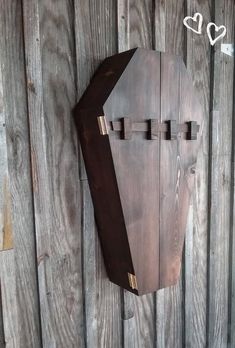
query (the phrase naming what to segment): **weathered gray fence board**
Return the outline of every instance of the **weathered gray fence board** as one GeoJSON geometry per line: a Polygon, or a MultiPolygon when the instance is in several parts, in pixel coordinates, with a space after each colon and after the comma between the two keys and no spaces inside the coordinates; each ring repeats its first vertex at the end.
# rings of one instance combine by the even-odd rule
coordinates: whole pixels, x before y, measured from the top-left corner
{"type": "Polygon", "coordinates": [[[4,327],[3,310],[2,305],[2,295],[1,284],[0,286],[0,348],[4,348],[5,344],[5,340],[4,327]]]}
{"type": "MultiPolygon", "coordinates": [[[[0,347],[2,348],[12,346],[16,346],[19,341],[17,317],[16,289],[15,278],[15,272],[14,251],[6,252],[0,254],[0,266],[1,264],[0,273],[0,347]],[[10,307],[11,313],[8,313],[8,311],[10,307]]],[[[9,182],[9,178],[7,158],[6,126],[5,110],[3,96],[3,89],[2,66],[3,62],[0,55],[0,251],[4,250],[5,245],[6,231],[12,235],[12,225],[7,226],[6,215],[10,215],[10,220],[12,217],[12,212],[9,206],[10,201],[9,182]],[[8,203],[6,206],[6,199],[7,198],[8,203]],[[10,209],[10,211],[6,211],[6,209],[10,209]],[[5,230],[9,228],[9,232],[5,230]]],[[[3,46],[2,44],[0,47],[0,52],[2,52],[3,46]]]]}
{"type": "MultiPolygon", "coordinates": [[[[166,1],[157,0],[155,3],[154,24],[154,37],[153,48],[159,51],[165,52],[166,46],[166,1]]],[[[159,348],[165,348],[165,319],[164,321],[165,309],[164,300],[165,294],[163,289],[156,292],[156,333],[155,337],[156,341],[156,346],[159,348]]]]}
{"type": "Polygon", "coordinates": [[[66,347],[83,346],[83,319],[81,259],[80,219],[80,195],[78,182],[79,178],[78,172],[76,138],[74,126],[71,114],[71,110],[75,103],[75,53],[73,32],[74,28],[73,18],[74,10],[71,2],[59,1],[39,1],[23,1],[24,15],[25,50],[27,64],[26,69],[28,92],[28,99],[31,151],[37,244],[38,276],[40,299],[43,347],[66,347]]]}
{"type": "MultiPolygon", "coordinates": [[[[10,251],[5,251],[0,254],[0,261],[1,267],[0,271],[1,287],[2,313],[3,323],[2,332],[3,336],[2,338],[3,340],[2,347],[0,342],[0,347],[9,348],[13,348],[24,347],[24,343],[22,340],[22,334],[26,336],[28,335],[28,327],[24,328],[24,332],[22,333],[18,330],[22,329],[20,323],[19,306],[18,304],[17,293],[16,276],[14,259],[15,255],[13,250],[8,250],[10,251]]],[[[32,347],[40,347],[37,341],[36,344],[32,343],[32,347]]],[[[29,337],[27,342],[34,341],[29,337]]]]}
{"type": "Polygon", "coordinates": [[[123,347],[128,348],[139,348],[143,347],[147,348],[155,346],[154,337],[155,339],[155,315],[154,300],[153,295],[149,294],[143,296],[139,298],[134,297],[135,295],[124,292],[124,315],[123,320],[124,338],[124,342],[123,347]]]}
{"type": "Polygon", "coordinates": [[[26,93],[23,46],[21,2],[12,0],[0,2],[0,41],[1,63],[3,82],[3,98],[6,122],[7,148],[9,174],[11,187],[14,240],[14,251],[1,254],[1,275],[3,311],[6,347],[40,347],[40,333],[38,299],[36,279],[35,250],[35,240],[34,231],[30,165],[28,131],[26,93]]]}
{"type": "Polygon", "coordinates": [[[11,204],[9,176],[8,170],[7,155],[6,129],[6,123],[4,107],[3,94],[3,82],[1,68],[1,63],[0,65],[0,251],[5,250],[12,248],[13,244],[12,227],[12,217],[11,204]]]}
{"type": "MultiPolygon", "coordinates": [[[[235,78],[234,78],[233,105],[233,114],[232,133],[233,131],[232,140],[233,138],[232,145],[232,159],[231,174],[232,178],[231,181],[232,185],[231,190],[231,219],[230,238],[231,236],[230,243],[230,256],[229,260],[230,264],[230,276],[229,311],[229,338],[228,347],[231,348],[235,346],[235,265],[235,208],[235,78]]],[[[234,77],[235,77],[235,68],[234,70],[234,77]]]]}
{"type": "Polygon", "coordinates": [[[157,0],[156,2],[155,0],[154,17],[154,23],[153,27],[154,33],[153,48],[158,51],[165,51],[166,41],[166,24],[165,26],[166,18],[166,3],[165,1],[157,0]]]}
{"type": "MultiPolygon", "coordinates": [[[[229,259],[230,215],[233,212],[230,210],[231,174],[232,129],[233,105],[233,79],[232,81],[234,63],[233,58],[221,52],[220,45],[215,46],[214,61],[214,69],[213,88],[211,138],[211,151],[210,156],[211,164],[210,179],[211,177],[210,200],[210,232],[209,255],[209,291],[208,314],[208,347],[219,348],[227,347],[228,335],[228,311],[229,259]]],[[[227,42],[234,42],[234,12],[235,8],[234,1],[230,0],[224,1],[215,1],[215,22],[224,24],[228,30],[226,37],[227,42]]]]}
{"type": "Polygon", "coordinates": [[[98,346],[99,337],[98,336],[99,333],[98,328],[99,314],[97,304],[97,298],[96,267],[97,261],[96,248],[99,247],[97,239],[98,238],[96,228],[95,229],[94,212],[93,207],[90,195],[90,192],[87,179],[86,180],[81,181],[82,209],[82,215],[83,247],[83,261],[84,269],[83,280],[84,302],[84,314],[85,312],[84,320],[86,328],[85,332],[85,336],[87,347],[94,347],[98,346]]]}
{"type": "Polygon", "coordinates": [[[204,112],[203,136],[202,143],[198,157],[195,178],[195,187],[192,198],[192,214],[191,221],[188,222],[188,226],[185,247],[185,268],[186,272],[185,277],[185,343],[188,348],[201,347],[206,347],[206,312],[207,290],[207,233],[208,211],[208,159],[209,137],[209,120],[210,76],[210,51],[211,47],[206,32],[206,26],[211,20],[211,1],[195,1],[187,0],[186,7],[187,15],[192,15],[197,12],[202,13],[204,18],[204,29],[202,35],[195,35],[192,31],[187,31],[187,45],[186,64],[192,78],[194,86],[198,90],[204,112]]]}
{"type": "Polygon", "coordinates": [[[118,26],[117,30],[118,40],[118,52],[120,53],[124,51],[129,49],[130,45],[130,29],[129,8],[129,1],[118,0],[117,3],[117,20],[118,26]]]}
{"type": "Polygon", "coordinates": [[[129,26],[128,24],[129,30],[129,48],[139,47],[143,47],[151,49],[152,48],[153,38],[152,28],[153,4],[152,0],[141,0],[123,0],[124,4],[127,1],[129,6],[129,26]]]}
{"type": "MultiPolygon", "coordinates": [[[[84,295],[85,313],[86,337],[87,347],[122,347],[121,299],[121,290],[115,285],[109,282],[104,266],[94,221],[93,212],[89,190],[83,163],[81,158],[80,165],[80,175],[82,195],[82,207],[86,208],[82,215],[83,262],[84,295]]],[[[81,1],[75,0],[75,28],[77,60],[77,98],[79,99],[87,86],[94,71],[103,59],[112,54],[116,53],[116,17],[117,15],[116,2],[112,0],[92,1],[81,1]]]]}

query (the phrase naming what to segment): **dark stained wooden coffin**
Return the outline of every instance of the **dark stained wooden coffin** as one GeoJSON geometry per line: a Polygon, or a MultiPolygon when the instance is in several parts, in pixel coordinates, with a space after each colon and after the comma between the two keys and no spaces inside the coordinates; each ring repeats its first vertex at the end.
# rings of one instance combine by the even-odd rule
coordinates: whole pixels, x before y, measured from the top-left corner
{"type": "Polygon", "coordinates": [[[201,137],[203,112],[181,57],[149,50],[137,48],[108,58],[102,63],[75,109],[75,120],[79,136],[92,197],[99,234],[107,272],[111,281],[136,294],[141,295],[175,284],[179,278],[184,237],[191,192],[193,187],[196,159],[201,137]]]}

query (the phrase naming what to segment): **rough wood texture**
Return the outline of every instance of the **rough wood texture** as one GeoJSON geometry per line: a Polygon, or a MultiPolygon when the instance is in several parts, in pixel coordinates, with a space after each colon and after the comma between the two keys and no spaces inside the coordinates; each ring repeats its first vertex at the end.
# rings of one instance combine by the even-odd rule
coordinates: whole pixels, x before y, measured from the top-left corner
{"type": "MultiPolygon", "coordinates": [[[[33,342],[32,338],[30,338],[30,334],[29,328],[22,328],[20,322],[21,319],[19,315],[19,305],[18,301],[17,290],[14,254],[14,250],[4,251],[4,252],[0,254],[0,261],[1,267],[0,271],[1,287],[1,303],[2,309],[1,309],[3,321],[2,333],[3,347],[0,343],[0,347],[9,348],[25,347],[26,340],[33,342]]],[[[34,347],[39,347],[41,346],[36,342],[31,344],[34,347]]]]}
{"type": "Polygon", "coordinates": [[[214,54],[206,34],[206,24],[211,21],[227,26],[228,33],[222,42],[231,44],[234,39],[234,2],[230,0],[217,1],[205,0],[144,0],[110,0],[50,2],[23,1],[24,19],[21,10],[21,1],[10,1],[2,0],[0,6],[0,52],[3,77],[3,95],[6,123],[7,156],[12,207],[12,221],[15,249],[0,254],[0,274],[2,289],[2,305],[4,334],[7,347],[37,348],[41,346],[35,259],[34,215],[36,219],[38,256],[46,250],[53,251],[53,261],[44,254],[39,260],[39,279],[41,298],[42,336],[46,347],[68,347],[85,342],[87,347],[183,347],[194,348],[235,346],[235,276],[234,257],[235,251],[234,220],[234,140],[233,145],[233,162],[231,167],[231,128],[234,134],[234,116],[232,125],[232,102],[233,58],[220,53],[220,41],[215,46],[215,64],[213,65],[214,54]],[[125,294],[109,282],[105,273],[93,217],[93,211],[81,156],[77,154],[77,145],[69,110],[81,96],[100,61],[119,50],[123,51],[136,46],[141,46],[183,55],[195,87],[200,91],[205,115],[202,146],[197,163],[196,182],[188,221],[182,282],[177,287],[158,292],[157,297],[150,295],[138,299],[133,294],[125,294]],[[183,15],[193,15],[197,11],[204,15],[203,35],[197,35],[187,30],[182,23],[183,15]],[[34,214],[33,209],[29,153],[32,159],[34,192],[38,189],[34,214]],[[71,206],[74,201],[74,225],[71,233],[67,209],[71,206]],[[28,84],[26,88],[22,28],[23,21],[25,29],[25,50],[28,84]],[[29,112],[32,146],[29,142],[26,90],[28,92],[29,112]],[[214,90],[213,112],[209,118],[210,92],[214,90]],[[60,163],[59,158],[65,158],[65,154],[73,169],[66,169],[64,162],[60,163]],[[68,175],[72,184],[69,190],[62,189],[68,175]],[[74,289],[75,306],[68,295],[74,289]],[[69,150],[63,151],[62,138],[69,150]],[[74,47],[74,33],[76,38],[76,58],[74,47]],[[65,262],[61,262],[61,256],[66,255],[65,262]],[[218,84],[213,83],[213,74],[218,84]],[[209,152],[209,137],[211,141],[211,148],[209,152]],[[211,226],[207,229],[210,216],[211,226]],[[207,233],[210,237],[207,245],[207,233]]]}
{"type": "Polygon", "coordinates": [[[3,84],[1,68],[1,63],[0,66],[0,251],[9,249],[13,247],[12,219],[11,202],[9,182],[8,166],[7,159],[7,154],[6,131],[6,122],[4,109],[3,90],[3,84]]]}
{"type": "MultiPolygon", "coordinates": [[[[195,37],[192,32],[187,31],[187,39],[186,62],[187,68],[191,74],[195,88],[199,91],[202,98],[201,102],[204,110],[204,120],[202,144],[198,157],[197,168],[195,175],[195,187],[192,199],[192,215],[188,223],[188,231],[185,248],[185,268],[186,270],[185,279],[185,344],[191,347],[206,347],[206,314],[207,310],[206,306],[207,296],[207,236],[208,232],[207,228],[208,220],[208,161],[209,131],[209,115],[210,81],[210,45],[205,30],[202,34],[195,37]],[[190,277],[188,275],[188,269],[192,270],[190,277]]],[[[212,21],[211,5],[211,1],[187,1],[186,6],[187,14],[191,15],[197,11],[203,14],[205,23],[212,21]]]]}
{"type": "MultiPolygon", "coordinates": [[[[231,348],[235,345],[235,269],[233,266],[235,262],[235,119],[233,116],[232,130],[233,128],[232,143],[232,151],[231,180],[231,216],[230,237],[231,235],[230,244],[230,291],[228,300],[230,305],[229,312],[229,335],[228,346],[231,348]]],[[[234,100],[233,107],[233,113],[235,110],[235,83],[234,83],[233,100],[234,100]]],[[[234,82],[235,82],[235,68],[234,70],[234,82]]]]}
{"type": "Polygon", "coordinates": [[[4,325],[3,313],[2,302],[2,295],[1,284],[0,287],[0,347],[3,348],[4,348],[5,344],[5,340],[4,325]]]}
{"type": "Polygon", "coordinates": [[[74,10],[72,3],[61,1],[43,1],[39,2],[35,0],[31,2],[23,1],[24,17],[24,27],[26,58],[27,65],[26,70],[28,93],[28,103],[33,181],[34,206],[37,243],[38,278],[40,300],[43,347],[82,347],[84,343],[81,262],[80,205],[80,195],[78,183],[77,146],[71,114],[71,110],[75,102],[75,53],[73,32],[74,28],[73,17],[74,10]]]}
{"type": "MultiPolygon", "coordinates": [[[[234,61],[230,56],[224,55],[220,50],[218,45],[213,53],[214,59],[213,90],[211,104],[212,113],[211,118],[211,135],[210,158],[211,162],[210,167],[210,178],[211,182],[209,199],[210,203],[209,230],[210,234],[209,245],[209,279],[208,320],[208,348],[227,347],[228,341],[228,310],[229,306],[228,302],[229,284],[229,244],[231,216],[232,212],[231,208],[231,168],[232,146],[232,130],[234,113],[233,104],[233,80],[232,80],[234,65],[234,61]]],[[[223,22],[228,29],[226,40],[228,42],[234,42],[234,31],[235,9],[234,1],[229,0],[227,1],[215,1],[215,22],[219,23],[223,22]]]]}
{"type": "Polygon", "coordinates": [[[3,99],[5,115],[7,147],[10,189],[12,200],[12,216],[14,236],[14,251],[3,253],[1,257],[1,276],[3,304],[3,311],[6,345],[10,347],[41,347],[37,285],[36,281],[37,275],[35,261],[34,215],[32,201],[32,186],[30,168],[27,110],[24,57],[23,46],[23,37],[21,3],[17,1],[2,1],[0,5],[0,42],[1,64],[3,83],[3,99]]]}

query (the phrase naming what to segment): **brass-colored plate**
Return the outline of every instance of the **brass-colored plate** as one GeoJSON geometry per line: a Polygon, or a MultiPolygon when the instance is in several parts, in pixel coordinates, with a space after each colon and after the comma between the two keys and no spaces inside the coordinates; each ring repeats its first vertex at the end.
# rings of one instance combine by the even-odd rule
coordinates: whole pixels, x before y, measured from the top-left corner
{"type": "Polygon", "coordinates": [[[130,287],[133,289],[139,290],[138,289],[138,288],[136,276],[130,273],[128,273],[128,278],[130,287]]]}

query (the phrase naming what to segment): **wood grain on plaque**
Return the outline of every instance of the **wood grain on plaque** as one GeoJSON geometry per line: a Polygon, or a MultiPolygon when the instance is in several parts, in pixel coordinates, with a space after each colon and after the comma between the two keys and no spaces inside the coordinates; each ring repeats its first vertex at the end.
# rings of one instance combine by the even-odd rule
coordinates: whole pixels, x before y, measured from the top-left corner
{"type": "MultiPolygon", "coordinates": [[[[178,143],[178,139],[174,140],[167,140],[165,134],[161,134],[160,151],[160,207],[160,217],[159,221],[160,231],[160,246],[159,250],[160,256],[160,272],[159,287],[162,288],[174,284],[179,275],[181,260],[178,249],[179,247],[179,224],[178,220],[179,208],[179,188],[180,168],[178,143]]],[[[161,122],[172,120],[179,122],[180,96],[179,98],[180,78],[179,60],[167,54],[161,54],[161,122]]]]}
{"type": "MultiPolygon", "coordinates": [[[[118,0],[118,44],[119,52],[135,47],[152,48],[154,34],[153,31],[153,16],[154,6],[153,1],[145,0],[147,1],[134,1],[118,0]]],[[[154,296],[151,294],[146,295],[138,298],[130,293],[124,291],[123,298],[123,319],[123,333],[124,347],[153,347],[155,343],[155,309],[154,296]]]]}
{"type": "MultiPolygon", "coordinates": [[[[121,202],[135,271],[136,274],[141,275],[138,279],[138,288],[144,293],[151,292],[159,286],[158,281],[159,276],[158,271],[159,257],[158,253],[159,245],[158,217],[159,207],[159,189],[158,184],[159,160],[158,156],[159,152],[159,140],[148,141],[146,133],[140,132],[136,133],[132,132],[130,140],[120,140],[120,136],[110,136],[110,144],[121,202]],[[138,230],[138,238],[136,234],[138,230]]],[[[160,54],[152,51],[138,49],[121,76],[114,89],[104,106],[104,111],[107,116],[108,121],[118,121],[122,116],[130,117],[131,122],[140,122],[150,118],[158,120],[160,111],[160,54]],[[144,65],[147,69],[141,69],[144,65]],[[153,74],[156,78],[152,79],[153,74]]]]}
{"type": "MultiPolygon", "coordinates": [[[[156,336],[156,343],[158,347],[162,348],[174,346],[175,347],[181,347],[183,343],[182,326],[183,328],[183,311],[182,313],[183,303],[182,273],[177,285],[158,291],[156,295],[156,327],[157,331],[156,336]],[[168,313],[172,313],[169,317],[168,313]]],[[[186,43],[182,24],[186,7],[186,1],[182,0],[178,1],[171,0],[167,1],[156,0],[155,4],[154,23],[153,22],[154,32],[154,49],[173,54],[179,54],[183,59],[184,55],[184,47],[186,43]]]]}

